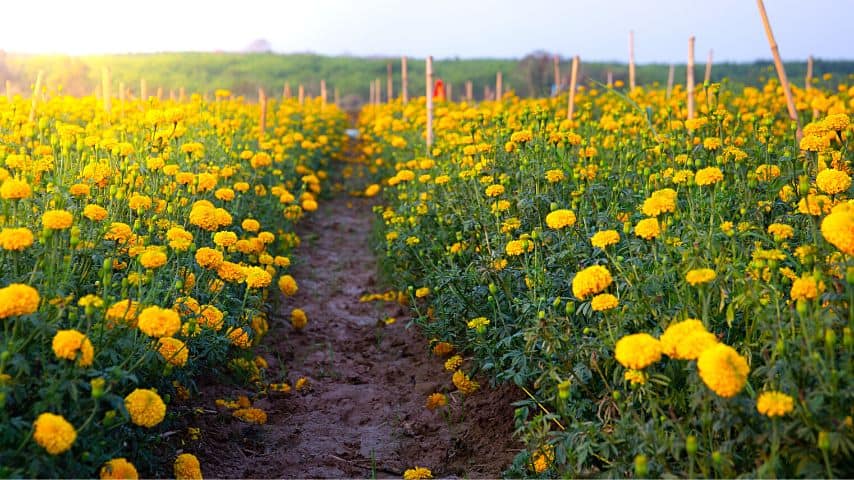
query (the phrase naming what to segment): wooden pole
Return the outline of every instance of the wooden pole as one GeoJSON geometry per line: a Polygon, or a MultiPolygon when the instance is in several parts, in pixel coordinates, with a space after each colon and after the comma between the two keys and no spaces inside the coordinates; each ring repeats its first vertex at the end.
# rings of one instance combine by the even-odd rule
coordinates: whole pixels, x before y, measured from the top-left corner
{"type": "Polygon", "coordinates": [[[446,92],[446,101],[451,102],[452,102],[452,91],[453,93],[452,84],[449,82],[445,84],[446,92]]]}
{"type": "Polygon", "coordinates": [[[427,157],[432,156],[433,130],[433,56],[428,56],[426,60],[425,78],[426,82],[426,135],[427,157]]]}
{"type": "Polygon", "coordinates": [[[320,81],[321,99],[321,106],[323,107],[326,105],[327,101],[327,88],[325,79],[321,79],[320,81]]]}
{"type": "Polygon", "coordinates": [[[496,98],[495,96],[496,101],[501,101],[503,92],[503,88],[502,83],[503,79],[502,72],[501,73],[500,71],[496,73],[496,98]]]}
{"type": "Polygon", "coordinates": [[[802,135],[797,112],[787,77],[779,52],[778,46],[776,42],[768,19],[763,0],[756,0],[762,21],[771,49],[777,73],[784,91],[785,98],[790,119],[796,123],[797,127],[796,137],[799,141],[802,135]]]}
{"type": "Polygon", "coordinates": [[[382,103],[382,83],[381,78],[377,78],[376,77],[375,82],[376,100],[378,106],[382,103]]]}
{"type": "Polygon", "coordinates": [[[179,89],[179,102],[184,102],[186,98],[186,94],[185,87],[181,86],[179,89]]]}
{"type": "Polygon", "coordinates": [[[674,82],[675,68],[673,64],[669,65],[666,93],[666,99],[670,99],[674,82]]]}
{"type": "Polygon", "coordinates": [[[304,105],[305,99],[305,90],[303,85],[299,83],[298,90],[298,99],[299,105],[304,105]]]}
{"type": "Polygon", "coordinates": [[[105,112],[109,114],[111,110],[111,77],[110,72],[108,68],[104,67],[102,70],[102,83],[103,105],[105,112]]]}
{"type": "Polygon", "coordinates": [[[694,55],[695,37],[692,35],[689,39],[689,44],[688,59],[686,77],[687,108],[688,109],[687,116],[689,120],[694,118],[694,86],[694,55]]]}
{"type": "Polygon", "coordinates": [[[473,101],[473,84],[471,80],[467,80],[465,84],[466,96],[466,101],[470,103],[473,101]]]}
{"type": "Polygon", "coordinates": [[[407,59],[406,55],[401,58],[401,92],[402,100],[404,104],[408,103],[408,78],[407,59]]]}
{"type": "Polygon", "coordinates": [[[630,30],[629,35],[629,78],[630,90],[634,90],[636,85],[635,66],[634,43],[634,32],[630,30]]]}
{"type": "Polygon", "coordinates": [[[289,82],[285,82],[283,88],[283,99],[286,100],[291,98],[291,90],[289,82]]]}
{"type": "Polygon", "coordinates": [[[393,71],[392,64],[388,62],[387,67],[387,101],[390,102],[394,99],[393,93],[393,71]]]}
{"type": "Polygon", "coordinates": [[[553,71],[554,79],[553,81],[554,85],[553,96],[557,96],[560,90],[560,57],[557,55],[553,55],[553,71]]]}
{"type": "Polygon", "coordinates": [[[807,62],[807,68],[805,80],[805,90],[810,90],[812,81],[813,73],[814,61],[812,55],[809,55],[807,62]]]}
{"type": "Polygon", "coordinates": [[[260,107],[259,124],[259,143],[263,141],[265,137],[266,129],[267,103],[266,95],[263,88],[258,88],[258,99],[260,107]]]}
{"type": "Polygon", "coordinates": [[[340,88],[336,87],[334,89],[334,102],[336,106],[340,105],[340,98],[339,89],[340,88]]]}
{"type": "Polygon", "coordinates": [[[162,98],[163,94],[163,89],[162,87],[158,87],[156,97],[159,102],[162,98]]]}
{"type": "Polygon", "coordinates": [[[169,93],[169,100],[173,102],[175,101],[175,93],[174,89],[170,88],[169,93]]]}
{"type": "Polygon", "coordinates": [[[35,117],[36,108],[38,97],[38,93],[41,89],[41,87],[43,76],[43,71],[39,69],[31,98],[31,109],[29,115],[29,122],[35,122],[35,117]]]}
{"type": "Polygon", "coordinates": [[[375,104],[375,85],[373,81],[370,82],[369,93],[369,99],[368,104],[372,106],[375,104]]]}
{"type": "Polygon", "coordinates": [[[613,88],[613,72],[609,70],[608,72],[607,70],[607,84],[608,88],[613,88]]]}
{"type": "Polygon", "coordinates": [[[575,96],[576,90],[578,69],[579,65],[579,56],[575,55],[572,60],[571,75],[569,89],[568,103],[567,114],[567,119],[571,121],[573,120],[575,96]]]}
{"type": "Polygon", "coordinates": [[[143,77],[140,80],[140,100],[145,101],[149,100],[148,99],[147,94],[147,86],[146,81],[143,77]]]}
{"type": "Polygon", "coordinates": [[[713,50],[710,49],[708,54],[704,77],[704,84],[709,84],[711,80],[711,75],[713,59],[713,50]]]}

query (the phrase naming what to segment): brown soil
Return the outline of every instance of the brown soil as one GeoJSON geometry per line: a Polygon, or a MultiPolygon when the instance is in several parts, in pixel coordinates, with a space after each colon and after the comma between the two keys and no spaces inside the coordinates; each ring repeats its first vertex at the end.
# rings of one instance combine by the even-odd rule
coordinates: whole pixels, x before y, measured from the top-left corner
{"type": "Polygon", "coordinates": [[[455,392],[449,373],[444,371],[442,361],[429,353],[427,340],[413,328],[406,329],[406,312],[396,304],[359,303],[359,296],[380,290],[376,276],[376,260],[369,247],[372,217],[370,201],[340,195],[326,202],[297,227],[304,244],[296,251],[292,273],[300,285],[296,296],[282,300],[264,343],[271,371],[293,384],[300,377],[308,377],[311,387],[307,391],[256,398],[252,404],[267,411],[268,423],[260,426],[242,423],[214,405],[215,398],[232,398],[253,392],[211,381],[201,387],[202,393],[196,404],[204,409],[191,422],[201,429],[201,438],[185,447],[199,456],[205,476],[235,478],[258,477],[321,478],[400,476],[404,470],[418,465],[432,469],[434,476],[499,477],[521,447],[512,440],[513,410],[510,403],[520,398],[517,390],[506,387],[495,389],[483,388],[464,400],[464,417],[460,420],[463,398],[459,392],[449,394],[451,422],[442,413],[425,409],[426,396],[435,392],[455,392]],[[291,308],[302,308],[310,319],[307,328],[297,333],[288,322],[291,308]],[[381,321],[391,315],[398,320],[390,326],[381,321]]]}

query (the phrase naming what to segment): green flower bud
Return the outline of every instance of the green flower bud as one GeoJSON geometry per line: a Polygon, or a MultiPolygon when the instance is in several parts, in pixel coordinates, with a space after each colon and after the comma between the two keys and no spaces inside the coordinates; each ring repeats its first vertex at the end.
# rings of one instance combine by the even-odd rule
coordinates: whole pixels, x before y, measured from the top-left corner
{"type": "Polygon", "coordinates": [[[634,466],[635,476],[641,478],[647,477],[648,473],[648,461],[646,455],[636,455],[634,462],[634,466]]]}
{"type": "Polygon", "coordinates": [[[828,431],[820,431],[818,434],[817,445],[819,449],[826,452],[830,450],[830,439],[828,431]]]}
{"type": "Polygon", "coordinates": [[[558,385],[558,394],[560,399],[566,400],[569,396],[571,384],[571,380],[562,380],[558,385]]]}
{"type": "Polygon", "coordinates": [[[689,435],[686,439],[686,450],[688,454],[692,456],[696,454],[698,447],[697,438],[693,435],[689,435]]]}

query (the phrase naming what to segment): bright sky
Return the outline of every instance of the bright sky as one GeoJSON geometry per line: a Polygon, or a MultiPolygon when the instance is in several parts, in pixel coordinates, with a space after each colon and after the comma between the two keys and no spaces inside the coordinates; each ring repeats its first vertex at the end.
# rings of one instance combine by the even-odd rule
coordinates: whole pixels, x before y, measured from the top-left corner
{"type": "MultiPolygon", "coordinates": [[[[3,1],[3,25],[0,29],[0,49],[18,53],[63,53],[76,54],[181,51],[240,50],[256,39],[265,38],[276,52],[312,52],[331,55],[398,55],[448,57],[519,57],[538,49],[595,60],[626,60],[629,30],[634,30],[637,62],[684,62],[689,35],[696,35],[697,61],[703,61],[709,49],[713,49],[716,61],[748,61],[771,56],[754,0],[431,0],[286,0],[278,1],[244,0],[226,3],[192,0],[147,0],[137,1],[99,0],[3,1]]],[[[766,6],[783,59],[804,59],[809,55],[830,59],[854,58],[854,0],[766,0],[766,6]]]]}

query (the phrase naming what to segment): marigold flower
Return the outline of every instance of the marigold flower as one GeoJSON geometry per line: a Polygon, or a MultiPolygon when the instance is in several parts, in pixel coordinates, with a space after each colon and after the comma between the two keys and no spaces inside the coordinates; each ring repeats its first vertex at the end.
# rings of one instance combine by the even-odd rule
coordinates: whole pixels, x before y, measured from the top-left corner
{"type": "Polygon", "coordinates": [[[768,227],[767,232],[774,237],[775,241],[782,241],[794,237],[794,229],[790,225],[778,223],[773,223],[768,227]]]}
{"type": "Polygon", "coordinates": [[[70,449],[77,437],[77,433],[74,427],[61,415],[49,413],[43,413],[38,416],[33,425],[34,428],[33,437],[37,444],[43,448],[51,455],[58,455],[70,449]]]}
{"type": "Polygon", "coordinates": [[[288,296],[292,296],[296,294],[298,290],[298,284],[292,276],[288,274],[280,277],[278,281],[278,286],[280,290],[284,295],[288,296]]]}
{"type": "Polygon", "coordinates": [[[790,292],[792,300],[812,300],[817,298],[824,290],[825,286],[823,282],[816,281],[816,279],[810,275],[805,275],[794,280],[790,292]]]}
{"type": "Polygon", "coordinates": [[[491,197],[495,197],[500,195],[504,193],[505,189],[503,185],[497,184],[493,184],[486,188],[485,192],[487,196],[491,197]]]}
{"type": "Polygon", "coordinates": [[[646,333],[638,333],[625,336],[618,340],[615,347],[615,357],[618,362],[626,368],[640,370],[660,360],[662,351],[661,343],[657,339],[646,333]]]}
{"type": "Polygon", "coordinates": [[[30,247],[34,241],[34,234],[27,228],[3,228],[0,232],[0,249],[11,251],[22,251],[30,247]]]}
{"type": "Polygon", "coordinates": [[[147,269],[156,269],[166,264],[167,260],[166,254],[157,248],[149,248],[138,257],[140,264],[147,269]]]}
{"type": "Polygon", "coordinates": [[[467,395],[469,395],[473,393],[479,388],[479,384],[475,381],[471,380],[468,375],[461,370],[457,370],[452,377],[452,381],[458,390],[467,395]]]}
{"type": "Polygon", "coordinates": [[[0,186],[0,198],[7,200],[18,200],[27,198],[31,196],[32,190],[29,184],[25,181],[13,178],[7,178],[0,186]]]}
{"type": "Polygon", "coordinates": [[[250,348],[251,344],[251,340],[247,331],[244,328],[241,327],[237,328],[231,328],[227,331],[227,335],[229,338],[232,344],[242,349],[250,348]]]}
{"type": "Polygon", "coordinates": [[[452,344],[445,342],[437,342],[433,347],[432,351],[434,355],[439,356],[444,356],[452,352],[453,348],[452,344]]]}
{"type": "Polygon", "coordinates": [[[549,213],[546,217],[546,223],[549,228],[556,229],[573,226],[576,222],[576,215],[571,210],[565,209],[560,209],[549,213]]]}
{"type": "Polygon", "coordinates": [[[702,284],[710,282],[716,278],[716,273],[714,270],[707,268],[702,268],[698,269],[693,269],[686,273],[686,280],[691,286],[695,286],[699,284],[702,284]]]}
{"type": "Polygon", "coordinates": [[[459,369],[463,362],[463,358],[459,355],[454,355],[446,360],[444,364],[445,371],[455,371],[459,369]]]}
{"type": "Polygon", "coordinates": [[[261,425],[265,424],[267,421],[267,415],[264,410],[257,408],[253,408],[241,408],[233,411],[233,416],[244,422],[261,425]]]}
{"type": "Polygon", "coordinates": [[[525,247],[527,244],[527,251],[531,251],[534,247],[533,242],[526,240],[512,240],[507,243],[505,250],[506,254],[512,256],[516,256],[520,255],[526,251],[525,247]]]}
{"type": "Polygon", "coordinates": [[[850,256],[854,256],[854,206],[850,203],[843,203],[833,208],[832,212],[824,218],[821,224],[821,231],[824,238],[842,252],[850,256]]]}
{"type": "Polygon", "coordinates": [[[116,302],[107,309],[106,317],[110,326],[116,322],[126,322],[131,328],[135,328],[137,324],[137,311],[139,306],[138,302],[127,299],[116,302]]]}
{"type": "Polygon", "coordinates": [[[612,309],[617,307],[619,303],[617,297],[609,293],[605,293],[594,296],[591,301],[591,309],[594,311],[603,311],[612,309]]]}
{"type": "Polygon", "coordinates": [[[537,473],[543,473],[550,467],[554,460],[554,446],[551,444],[545,444],[534,452],[532,456],[532,464],[533,470],[537,473]]]}
{"type": "Polygon", "coordinates": [[[603,230],[605,231],[599,231],[590,238],[592,246],[605,250],[604,249],[611,245],[617,244],[620,239],[619,233],[614,230],[603,230]]]}
{"type": "Polygon", "coordinates": [[[130,416],[132,422],[136,425],[148,428],[152,428],[162,422],[165,417],[166,409],[166,405],[155,390],[137,388],[124,398],[124,405],[130,416]]]}
{"type": "Polygon", "coordinates": [[[674,359],[689,360],[694,360],[698,358],[700,354],[708,348],[718,343],[717,338],[713,334],[708,332],[702,322],[698,320],[689,318],[683,321],[672,324],[664,331],[660,338],[663,353],[674,359]]]}
{"type": "Polygon", "coordinates": [[[169,246],[176,251],[186,251],[193,244],[193,234],[179,227],[172,227],[167,232],[166,236],[169,241],[169,246]]]}
{"type": "Polygon", "coordinates": [[[86,367],[92,364],[94,356],[94,349],[90,340],[81,332],[72,329],[70,330],[59,330],[54,336],[52,342],[52,349],[57,358],[69,360],[77,360],[77,366],[86,367]]]}
{"type": "Polygon", "coordinates": [[[845,192],[850,188],[852,182],[850,177],[846,172],[831,168],[827,168],[818,173],[816,180],[816,184],[820,190],[827,194],[832,195],[845,192]]]}
{"type": "Polygon", "coordinates": [[[653,192],[651,196],[645,200],[642,206],[641,211],[649,217],[656,217],[662,213],[673,212],[676,208],[676,201],[677,193],[674,189],[666,188],[653,192]]]}
{"type": "Polygon", "coordinates": [[[654,218],[647,218],[639,221],[635,227],[635,234],[639,237],[648,240],[659,236],[661,232],[658,220],[654,218]]]}
{"type": "Polygon", "coordinates": [[[135,480],[139,478],[135,466],[124,458],[113,458],[105,463],[101,468],[99,472],[99,477],[103,480],[135,480]]]}
{"type": "Polygon", "coordinates": [[[577,272],[572,281],[572,287],[573,295],[578,299],[583,300],[590,295],[599,293],[606,289],[613,281],[610,272],[604,266],[598,265],[594,265],[577,272]]]}
{"type": "Polygon", "coordinates": [[[695,183],[700,186],[712,185],[718,182],[723,179],[723,174],[721,170],[717,167],[707,167],[697,171],[695,175],[695,183]]]}
{"type": "Polygon", "coordinates": [[[184,453],[176,457],[173,467],[173,470],[176,480],[201,480],[203,478],[199,461],[195,456],[189,453],[184,453]]]}
{"type": "Polygon", "coordinates": [[[265,288],[271,284],[272,280],[272,276],[264,269],[256,266],[252,266],[245,269],[245,280],[248,288],[257,288],[255,289],[265,288]]]}
{"type": "Polygon", "coordinates": [[[188,359],[189,350],[185,343],[178,339],[170,337],[162,337],[158,339],[157,346],[158,353],[163,357],[165,361],[172,365],[180,367],[185,365],[188,359]]]}
{"type": "Polygon", "coordinates": [[[810,193],[798,202],[798,212],[806,215],[819,216],[825,213],[829,213],[833,207],[833,202],[827,195],[815,194],[810,193]]]}
{"type": "Polygon", "coordinates": [[[113,240],[120,244],[127,243],[129,239],[133,236],[133,232],[130,226],[121,222],[113,222],[110,226],[104,237],[105,240],[113,240]]]}
{"type": "Polygon", "coordinates": [[[447,398],[445,394],[441,393],[434,393],[429,395],[426,402],[426,408],[431,411],[436,409],[441,408],[447,405],[447,398]]]}
{"type": "Polygon", "coordinates": [[[27,315],[35,312],[38,308],[40,300],[40,296],[37,290],[25,284],[11,284],[8,286],[0,289],[0,319],[4,319],[13,316],[27,315]]]}
{"type": "Polygon", "coordinates": [[[794,401],[792,397],[781,392],[777,391],[767,391],[760,394],[757,399],[756,404],[758,412],[769,417],[783,416],[791,412],[794,407],[794,401]]]}
{"type": "Polygon", "coordinates": [[[298,308],[296,308],[291,311],[290,317],[292,326],[297,330],[301,330],[306,326],[308,321],[307,316],[303,310],[298,308]]]}
{"type": "Polygon", "coordinates": [[[153,337],[170,337],[179,331],[181,324],[180,316],[176,311],[155,306],[150,306],[141,311],[138,317],[138,326],[140,330],[147,335],[153,337]]]}
{"type": "Polygon", "coordinates": [[[237,236],[234,232],[226,231],[221,231],[215,233],[213,237],[213,242],[217,245],[221,247],[227,247],[235,244],[238,240],[237,236]]]}
{"type": "Polygon", "coordinates": [[[739,393],[746,383],[749,372],[749,367],[745,358],[738,354],[736,350],[729,346],[719,343],[706,349],[698,358],[697,365],[700,376],[706,385],[718,395],[725,398],[729,398],[739,393]]]}
{"type": "Polygon", "coordinates": [[[624,380],[629,382],[633,385],[642,385],[646,383],[647,377],[647,373],[637,370],[629,369],[624,372],[624,380]]]}
{"type": "Polygon", "coordinates": [[[48,210],[42,214],[42,223],[45,228],[53,230],[60,230],[69,228],[73,222],[73,217],[70,212],[63,210],[48,210]]]}
{"type": "Polygon", "coordinates": [[[556,183],[564,179],[565,175],[563,171],[559,169],[552,170],[548,170],[545,175],[546,180],[550,183],[556,183]]]}
{"type": "Polygon", "coordinates": [[[433,478],[432,473],[429,468],[419,467],[417,466],[413,468],[405,470],[403,476],[403,480],[424,480],[433,478]]]}

